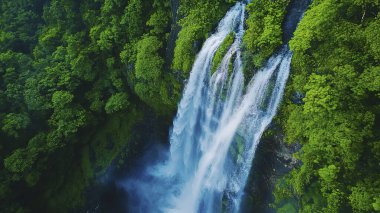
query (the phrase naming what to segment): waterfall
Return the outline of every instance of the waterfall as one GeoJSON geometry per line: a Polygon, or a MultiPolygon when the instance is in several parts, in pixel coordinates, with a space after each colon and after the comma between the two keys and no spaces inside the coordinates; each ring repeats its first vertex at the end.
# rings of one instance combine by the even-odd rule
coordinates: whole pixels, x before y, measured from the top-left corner
{"type": "Polygon", "coordinates": [[[244,79],[241,52],[242,37],[244,33],[245,3],[236,3],[220,22],[215,33],[206,40],[193,65],[188,82],[184,90],[170,136],[170,150],[166,160],[148,168],[143,177],[128,181],[127,190],[137,197],[134,212],[176,212],[180,213],[205,212],[238,212],[255,152],[261,136],[275,115],[282,96],[289,73],[292,55],[287,46],[283,46],[281,50],[269,59],[265,67],[255,73],[248,85],[244,85],[244,79]],[[232,31],[234,35],[234,41],[223,58],[217,70],[211,75],[212,61],[217,50],[225,39],[232,31]]]}

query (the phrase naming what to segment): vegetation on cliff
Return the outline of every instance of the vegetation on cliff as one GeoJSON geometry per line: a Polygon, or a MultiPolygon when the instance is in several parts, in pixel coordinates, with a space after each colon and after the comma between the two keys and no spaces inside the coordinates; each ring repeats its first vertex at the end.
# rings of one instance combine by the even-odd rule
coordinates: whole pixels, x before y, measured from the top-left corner
{"type": "Polygon", "coordinates": [[[273,1],[269,0],[259,1],[255,0],[248,5],[247,9],[249,16],[246,22],[248,27],[244,36],[244,41],[245,45],[251,56],[252,63],[255,67],[259,67],[263,65],[266,59],[268,59],[273,53],[282,43],[282,25],[286,12],[286,8],[291,0],[279,1],[273,1]]]}
{"type": "Polygon", "coordinates": [[[181,29],[178,35],[174,52],[173,69],[180,71],[182,76],[187,77],[194,61],[196,53],[200,48],[202,42],[207,38],[209,34],[223,16],[235,0],[226,0],[222,1],[218,0],[186,0],[181,2],[179,12],[180,16],[183,17],[179,22],[181,29]]]}
{"type": "Polygon", "coordinates": [[[299,143],[303,146],[295,155],[300,161],[300,165],[286,177],[278,182],[276,193],[276,206],[280,208],[279,212],[289,212],[289,209],[297,209],[301,212],[371,212],[380,211],[380,166],[379,132],[380,100],[380,64],[379,49],[380,18],[379,16],[380,6],[378,1],[346,1],[320,0],[314,2],[305,14],[296,31],[294,37],[290,42],[290,47],[294,54],[292,62],[292,74],[287,89],[287,97],[283,108],[281,117],[286,136],[286,141],[290,143],[299,143]]]}

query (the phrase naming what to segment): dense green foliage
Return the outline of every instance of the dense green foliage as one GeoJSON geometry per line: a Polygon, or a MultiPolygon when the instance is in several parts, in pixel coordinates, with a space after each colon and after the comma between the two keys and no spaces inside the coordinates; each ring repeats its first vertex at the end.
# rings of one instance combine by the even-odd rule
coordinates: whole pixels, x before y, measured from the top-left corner
{"type": "MultiPolygon", "coordinates": [[[[73,1],[53,0],[49,1],[13,0],[0,2],[0,165],[0,212],[65,212],[74,210],[84,204],[85,189],[119,156],[127,156],[124,150],[130,150],[129,141],[139,138],[135,128],[143,122],[142,118],[151,111],[169,121],[175,110],[186,73],[170,71],[171,61],[166,58],[166,49],[172,25],[172,8],[169,0],[87,0],[73,1]]],[[[193,48],[194,43],[200,44],[224,14],[233,1],[199,1],[180,1],[181,31],[177,41],[173,67],[179,70],[188,71],[197,50],[193,48]]]]}
{"type": "Polygon", "coordinates": [[[73,1],[54,0],[50,1],[13,0],[0,2],[0,157],[1,161],[0,182],[0,212],[66,212],[83,204],[86,187],[92,182],[96,175],[100,175],[127,146],[133,135],[132,130],[141,120],[142,114],[150,110],[144,103],[159,113],[170,117],[175,107],[180,87],[173,75],[163,76],[164,46],[170,26],[170,1],[152,1],[132,0],[128,1],[110,0],[95,1],[91,0],[73,1]]]}
{"type": "Polygon", "coordinates": [[[303,146],[295,155],[300,161],[300,165],[287,176],[278,182],[276,189],[276,205],[283,212],[290,208],[297,209],[301,212],[370,212],[379,211],[380,191],[380,142],[380,59],[379,55],[380,33],[380,6],[379,1],[365,1],[349,0],[345,1],[325,0],[315,0],[301,21],[289,45],[294,52],[291,80],[287,90],[287,98],[283,108],[281,116],[288,143],[299,143],[303,146]]]}
{"type": "MultiPolygon", "coordinates": [[[[183,79],[188,77],[193,61],[203,42],[235,0],[181,0],[178,13],[179,23],[173,23],[170,0],[2,0],[0,6],[0,212],[65,212],[77,210],[85,203],[85,191],[113,162],[123,162],[133,149],[132,144],[140,143],[140,125],[152,114],[171,120],[181,93],[183,79]],[[173,25],[179,25],[180,31],[175,41],[168,40],[173,25]],[[166,57],[170,42],[175,44],[173,61],[166,57]]],[[[294,155],[300,160],[297,168],[277,182],[274,207],[280,212],[369,212],[380,211],[380,39],[380,4],[378,0],[314,0],[300,24],[290,45],[293,52],[292,73],[279,117],[289,143],[299,143],[303,147],[294,155]]],[[[254,69],[260,68],[282,43],[282,26],[289,0],[252,0],[247,9],[246,31],[243,49],[245,77],[249,81],[254,69]]],[[[218,50],[212,63],[212,71],[216,70],[234,39],[231,33],[218,50]]]]}
{"type": "Polygon", "coordinates": [[[247,7],[247,9],[249,16],[246,21],[247,27],[246,32],[243,39],[246,50],[245,53],[245,62],[250,69],[261,67],[264,63],[275,51],[282,43],[282,25],[286,12],[286,8],[291,0],[272,1],[274,0],[253,0],[247,7]]]}

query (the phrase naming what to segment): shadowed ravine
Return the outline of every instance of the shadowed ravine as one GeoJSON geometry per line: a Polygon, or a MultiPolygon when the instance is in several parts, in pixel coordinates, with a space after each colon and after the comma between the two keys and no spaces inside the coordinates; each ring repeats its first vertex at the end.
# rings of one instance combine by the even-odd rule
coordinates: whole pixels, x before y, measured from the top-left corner
{"type": "Polygon", "coordinates": [[[146,170],[141,176],[128,179],[124,184],[128,192],[134,196],[130,212],[239,212],[242,197],[254,156],[256,148],[262,134],[275,115],[282,96],[289,73],[291,56],[287,46],[283,46],[279,52],[270,58],[265,67],[258,71],[248,85],[244,85],[240,47],[244,30],[245,3],[237,3],[220,22],[216,32],[206,40],[194,63],[189,79],[178,107],[178,112],[174,121],[170,137],[170,150],[165,160],[155,165],[148,166],[146,170]],[[211,63],[216,51],[223,41],[232,31],[236,37],[215,73],[211,75],[211,63]]]}

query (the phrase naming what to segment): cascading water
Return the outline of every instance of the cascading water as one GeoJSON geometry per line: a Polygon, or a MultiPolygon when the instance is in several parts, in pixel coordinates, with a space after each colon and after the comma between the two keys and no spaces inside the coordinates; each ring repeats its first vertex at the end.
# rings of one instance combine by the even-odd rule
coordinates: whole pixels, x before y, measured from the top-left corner
{"type": "Polygon", "coordinates": [[[207,39],[197,57],[194,64],[174,121],[170,139],[171,147],[167,158],[164,162],[148,168],[144,175],[137,179],[128,180],[127,190],[135,196],[136,203],[133,212],[178,212],[182,213],[191,212],[239,212],[239,208],[257,145],[264,131],[270,123],[280,102],[289,73],[291,56],[287,46],[283,47],[279,53],[271,57],[264,68],[255,73],[249,84],[245,87],[240,48],[244,31],[245,3],[237,3],[220,22],[216,32],[207,39]],[[215,53],[224,40],[233,31],[235,38],[215,73],[211,75],[211,65],[215,53]]]}

